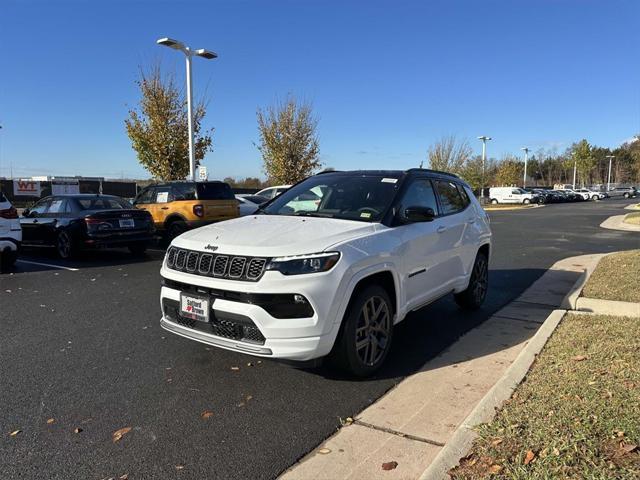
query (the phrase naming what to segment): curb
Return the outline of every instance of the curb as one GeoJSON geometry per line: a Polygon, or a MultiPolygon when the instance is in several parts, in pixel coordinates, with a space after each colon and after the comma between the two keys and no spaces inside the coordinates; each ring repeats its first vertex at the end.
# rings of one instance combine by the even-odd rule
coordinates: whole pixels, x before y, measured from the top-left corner
{"type": "Polygon", "coordinates": [[[537,208],[541,208],[547,206],[544,204],[527,204],[526,206],[524,205],[515,206],[511,207],[497,208],[493,208],[489,206],[482,208],[486,211],[506,211],[521,210],[525,210],[537,208]]]}
{"type": "Polygon", "coordinates": [[[502,377],[487,393],[474,408],[420,477],[420,480],[439,480],[448,478],[447,471],[459,464],[460,459],[465,456],[470,449],[477,435],[474,429],[477,425],[490,421],[501,406],[510,396],[526,375],[535,359],[568,310],[575,310],[575,306],[585,283],[601,259],[608,254],[602,254],[596,263],[583,271],[561,303],[561,308],[551,312],[538,331],[531,339],[502,377]]]}
{"type": "Polygon", "coordinates": [[[468,452],[477,435],[473,429],[479,424],[487,422],[493,418],[497,409],[510,397],[512,393],[529,371],[530,366],[566,313],[566,310],[554,310],[547,318],[538,331],[531,339],[505,373],[503,377],[495,384],[476,406],[446,444],[420,478],[420,480],[446,479],[448,471],[459,463],[460,459],[468,452]]]}
{"type": "Polygon", "coordinates": [[[599,314],[640,318],[640,303],[629,302],[608,300],[596,299],[585,297],[579,297],[576,301],[576,305],[574,310],[599,314]]]}
{"type": "Polygon", "coordinates": [[[601,229],[602,228],[613,230],[633,232],[640,232],[640,226],[626,223],[623,221],[627,214],[612,216],[603,221],[600,225],[601,229]]]}

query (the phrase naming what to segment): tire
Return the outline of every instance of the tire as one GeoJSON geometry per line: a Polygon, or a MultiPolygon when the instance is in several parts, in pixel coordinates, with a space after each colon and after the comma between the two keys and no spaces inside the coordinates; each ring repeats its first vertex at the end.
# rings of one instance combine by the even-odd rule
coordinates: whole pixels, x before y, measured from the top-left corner
{"type": "Polygon", "coordinates": [[[524,199],[523,202],[523,204],[527,205],[530,204],[531,200],[530,202],[530,199],[524,199]]]}
{"type": "Polygon", "coordinates": [[[456,303],[461,307],[468,310],[478,310],[486,298],[488,287],[488,259],[485,253],[479,251],[476,257],[468,286],[466,290],[454,295],[456,303]]]}
{"type": "Polygon", "coordinates": [[[0,271],[6,272],[14,267],[16,261],[18,256],[18,253],[19,252],[7,249],[0,253],[0,271]]]}
{"type": "Polygon", "coordinates": [[[145,253],[147,249],[147,245],[144,243],[140,243],[136,244],[133,244],[128,247],[132,255],[137,256],[143,256],[145,253]]]}
{"type": "Polygon", "coordinates": [[[72,257],[75,253],[75,247],[72,236],[65,230],[60,230],[56,238],[56,251],[58,255],[61,259],[68,259],[72,257]]]}
{"type": "Polygon", "coordinates": [[[329,358],[330,362],[340,369],[358,377],[367,377],[376,372],[383,364],[391,347],[393,328],[393,310],[391,300],[386,290],[378,285],[370,285],[359,292],[352,298],[342,323],[341,328],[329,358]],[[370,318],[375,311],[379,312],[375,318],[370,318]]]}
{"type": "Polygon", "coordinates": [[[491,199],[490,203],[493,204],[497,204],[499,203],[497,199],[491,199]]]}
{"type": "Polygon", "coordinates": [[[180,220],[176,220],[169,224],[166,231],[166,238],[169,243],[178,236],[183,233],[187,230],[187,226],[185,222],[180,220]]]}

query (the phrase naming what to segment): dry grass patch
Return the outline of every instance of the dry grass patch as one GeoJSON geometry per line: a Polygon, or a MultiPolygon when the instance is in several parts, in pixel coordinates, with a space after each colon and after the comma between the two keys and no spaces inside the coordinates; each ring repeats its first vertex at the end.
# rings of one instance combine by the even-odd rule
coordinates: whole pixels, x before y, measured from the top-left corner
{"type": "Polygon", "coordinates": [[[624,223],[636,225],[640,225],[640,212],[634,212],[626,215],[623,221],[624,223]]]}
{"type": "Polygon", "coordinates": [[[622,301],[631,302],[640,302],[640,250],[633,250],[609,255],[601,260],[582,291],[582,296],[590,298],[622,301]]]}
{"type": "Polygon", "coordinates": [[[479,438],[475,441],[470,454],[449,474],[455,479],[503,478],[516,479],[639,479],[640,475],[640,367],[638,359],[640,348],[640,322],[634,318],[570,314],[565,317],[535,362],[525,380],[503,406],[492,422],[479,428],[479,438]]]}

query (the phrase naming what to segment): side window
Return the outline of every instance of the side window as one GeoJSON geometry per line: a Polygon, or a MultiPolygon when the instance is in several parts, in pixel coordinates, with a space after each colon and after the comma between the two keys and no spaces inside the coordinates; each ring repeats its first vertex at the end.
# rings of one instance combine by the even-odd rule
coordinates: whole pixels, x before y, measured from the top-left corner
{"type": "Polygon", "coordinates": [[[174,200],[196,200],[196,193],[195,184],[185,183],[183,184],[173,184],[173,190],[174,200]]]}
{"type": "Polygon", "coordinates": [[[164,186],[155,188],[155,197],[152,203],[166,203],[174,201],[175,199],[171,186],[164,186]]]}
{"type": "Polygon", "coordinates": [[[518,189],[512,189],[512,192],[511,193],[515,195],[517,195],[521,194],[520,190],[518,189]]]}
{"type": "Polygon", "coordinates": [[[471,202],[466,190],[462,185],[458,184],[457,186],[459,191],[462,198],[463,205],[463,209],[467,207],[471,202]]]}
{"type": "Polygon", "coordinates": [[[402,210],[408,207],[425,207],[432,208],[437,215],[438,211],[436,198],[432,183],[427,179],[423,178],[414,180],[409,186],[402,199],[401,206],[402,210]]]}
{"type": "Polygon", "coordinates": [[[444,181],[440,180],[435,182],[442,209],[442,214],[446,215],[458,212],[464,209],[465,207],[463,200],[454,182],[444,181]]]}
{"type": "Polygon", "coordinates": [[[41,200],[34,205],[30,210],[29,212],[29,216],[37,216],[42,215],[47,211],[50,204],[51,204],[52,200],[51,198],[47,198],[42,200],[41,200]]]}
{"type": "Polygon", "coordinates": [[[63,198],[56,198],[52,200],[52,201],[47,212],[49,214],[54,214],[69,213],[70,211],[67,200],[63,198]]]}
{"type": "Polygon", "coordinates": [[[155,189],[152,187],[147,187],[146,189],[141,192],[138,196],[135,201],[136,204],[147,204],[152,203],[152,197],[154,193],[155,189]]]}

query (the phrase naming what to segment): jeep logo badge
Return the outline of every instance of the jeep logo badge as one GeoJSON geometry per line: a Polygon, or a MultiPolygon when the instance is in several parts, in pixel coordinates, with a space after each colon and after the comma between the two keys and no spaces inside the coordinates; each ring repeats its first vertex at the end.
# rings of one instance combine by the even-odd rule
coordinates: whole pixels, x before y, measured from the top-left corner
{"type": "Polygon", "coordinates": [[[216,246],[214,246],[210,244],[207,244],[204,248],[206,250],[215,251],[219,248],[216,246]]]}

